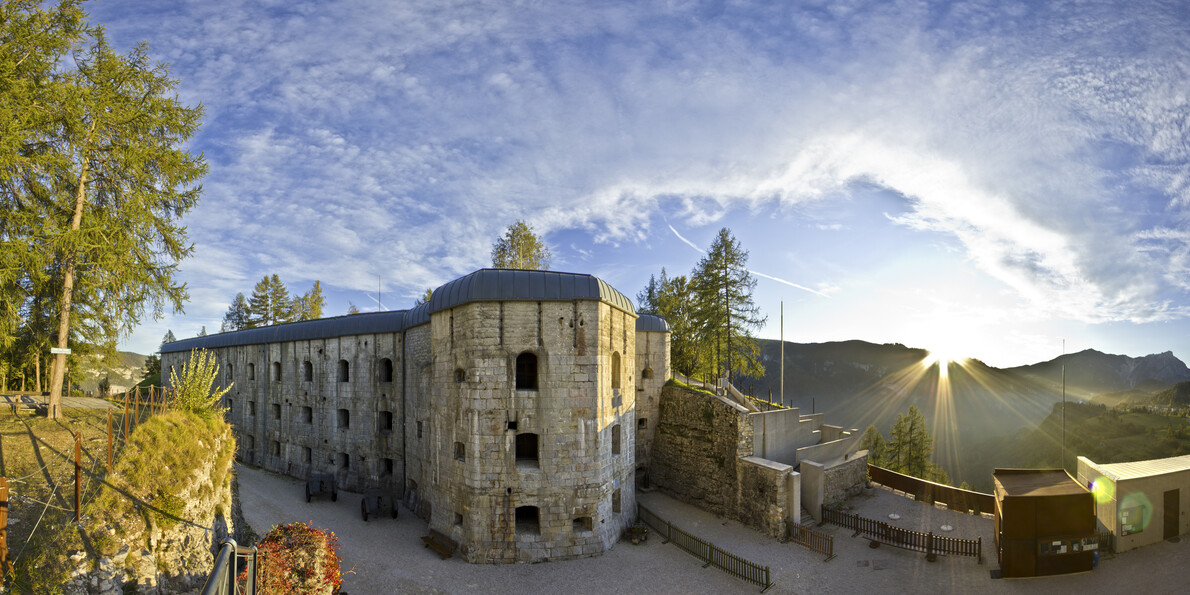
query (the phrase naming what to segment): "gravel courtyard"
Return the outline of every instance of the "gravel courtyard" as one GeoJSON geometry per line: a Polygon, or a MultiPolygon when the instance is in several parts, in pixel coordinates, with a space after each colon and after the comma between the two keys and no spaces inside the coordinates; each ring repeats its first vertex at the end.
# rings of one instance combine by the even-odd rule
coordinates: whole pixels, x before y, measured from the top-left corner
{"type": "MultiPolygon", "coordinates": [[[[818,529],[834,536],[835,558],[825,563],[822,556],[794,543],[780,543],[734,521],[725,520],[656,492],[638,494],[638,501],[671,523],[740,557],[769,567],[774,585],[768,593],[946,592],[1019,593],[1088,592],[1144,592],[1148,594],[1184,592],[1190,577],[1190,540],[1162,543],[1101,560],[1096,571],[1069,576],[1025,579],[991,579],[990,571],[998,568],[993,551],[992,520],[923,505],[882,489],[848,501],[857,514],[908,528],[970,539],[983,536],[984,564],[972,558],[940,556],[936,562],[926,562],[923,554],[885,546],[872,550],[863,537],[852,537],[852,531],[828,524],[818,529]],[[941,532],[942,524],[953,527],[953,531],[941,532]]],[[[349,595],[403,593],[604,593],[612,592],[683,593],[758,593],[761,589],[703,564],[673,544],[664,544],[654,536],[637,547],[624,540],[602,556],[578,560],[525,565],[471,565],[455,557],[444,561],[424,547],[420,539],[428,525],[402,508],[399,520],[383,518],[364,523],[360,515],[360,495],[342,491],[334,504],[327,498],[304,502],[303,481],[237,464],[244,515],[253,529],[262,534],[276,524],[311,520],[315,526],[331,530],[338,536],[345,570],[343,591],[349,595]]]]}

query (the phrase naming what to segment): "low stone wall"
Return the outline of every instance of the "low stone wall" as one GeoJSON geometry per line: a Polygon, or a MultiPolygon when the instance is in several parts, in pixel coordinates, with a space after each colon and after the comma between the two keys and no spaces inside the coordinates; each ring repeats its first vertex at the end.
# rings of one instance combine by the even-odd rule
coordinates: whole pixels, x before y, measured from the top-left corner
{"type": "Polygon", "coordinates": [[[866,483],[867,475],[867,451],[859,451],[846,461],[825,469],[824,474],[824,503],[831,503],[845,499],[850,496],[858,495],[866,483]]]}
{"type": "Polygon", "coordinates": [[[676,498],[759,529],[774,537],[784,536],[786,518],[792,514],[788,510],[787,477],[792,467],[753,456],[753,424],[745,407],[715,396],[674,386],[665,386],[661,393],[658,424],[649,468],[650,482],[676,498]]]}

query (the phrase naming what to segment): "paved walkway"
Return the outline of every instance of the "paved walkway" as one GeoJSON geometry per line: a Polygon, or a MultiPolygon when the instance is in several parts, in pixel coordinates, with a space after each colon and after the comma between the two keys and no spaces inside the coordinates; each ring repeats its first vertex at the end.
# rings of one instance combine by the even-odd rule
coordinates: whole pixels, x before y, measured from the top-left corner
{"type": "MultiPolygon", "coordinates": [[[[769,566],[774,584],[769,593],[945,592],[1005,593],[1107,592],[1182,593],[1190,579],[1190,538],[1175,544],[1165,542],[1101,560],[1098,570],[1084,574],[1030,579],[991,579],[990,571],[997,568],[991,538],[992,520],[923,505],[879,488],[849,501],[856,513],[917,530],[940,530],[945,523],[955,528],[946,535],[965,538],[983,537],[985,560],[981,565],[974,558],[941,556],[932,564],[922,554],[885,546],[872,550],[863,537],[851,537],[852,532],[829,524],[818,529],[834,536],[836,558],[830,561],[800,545],[778,542],[734,521],[725,520],[657,492],[638,494],[640,502],[668,521],[740,557],[769,566]],[[887,518],[892,512],[902,517],[895,522],[887,518]]],[[[365,523],[360,516],[360,495],[340,491],[338,503],[323,499],[306,504],[302,481],[248,467],[237,465],[244,515],[253,529],[262,534],[276,524],[307,520],[338,535],[345,568],[355,570],[344,577],[343,591],[351,595],[379,593],[620,593],[758,593],[760,589],[703,564],[673,544],[663,544],[655,537],[637,547],[624,540],[602,556],[577,560],[525,565],[471,565],[455,557],[444,561],[421,545],[428,526],[403,508],[398,520],[384,518],[365,523]]]]}
{"type": "MultiPolygon", "coordinates": [[[[10,407],[14,403],[25,406],[32,407],[44,408],[48,400],[48,396],[42,395],[12,394],[0,394],[0,407],[10,407]]],[[[102,409],[117,408],[114,404],[99,398],[85,397],[63,397],[62,404],[64,408],[87,409],[102,409]]]]}

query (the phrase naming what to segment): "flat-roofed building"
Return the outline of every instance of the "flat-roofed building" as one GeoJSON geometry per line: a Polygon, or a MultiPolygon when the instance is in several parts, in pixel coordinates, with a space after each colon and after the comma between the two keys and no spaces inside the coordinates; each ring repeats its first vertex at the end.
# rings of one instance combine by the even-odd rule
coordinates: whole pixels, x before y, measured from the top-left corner
{"type": "Polygon", "coordinates": [[[1098,464],[1084,457],[1078,457],[1077,480],[1092,491],[1095,497],[1097,518],[1104,528],[1114,536],[1115,551],[1120,552],[1155,543],[1190,532],[1190,518],[1186,515],[1190,507],[1190,455],[1162,459],[1106,464],[1098,464]]]}
{"type": "Polygon", "coordinates": [[[1094,500],[1090,491],[1061,469],[995,469],[993,475],[995,500],[995,541],[1003,577],[1026,577],[1073,573],[1092,570],[1094,562],[1094,551],[1097,547],[1095,532],[1094,500]]]}

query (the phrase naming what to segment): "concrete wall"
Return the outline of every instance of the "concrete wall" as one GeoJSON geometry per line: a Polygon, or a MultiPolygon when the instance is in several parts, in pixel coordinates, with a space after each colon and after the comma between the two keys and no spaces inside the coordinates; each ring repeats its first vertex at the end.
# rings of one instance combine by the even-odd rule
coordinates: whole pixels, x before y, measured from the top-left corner
{"type": "Polygon", "coordinates": [[[802,505],[817,522],[822,523],[822,507],[825,502],[825,467],[821,464],[811,461],[803,461],[799,467],[801,476],[802,494],[802,505]]]}
{"type": "Polygon", "coordinates": [[[796,457],[798,461],[804,461],[811,460],[828,465],[844,459],[857,451],[860,437],[858,434],[852,434],[846,437],[833,441],[797,449],[796,457]]]}
{"type": "Polygon", "coordinates": [[[751,417],[756,446],[754,455],[790,465],[797,465],[797,449],[817,442],[817,437],[812,426],[813,420],[803,421],[797,408],[754,413],[751,417]]]}

